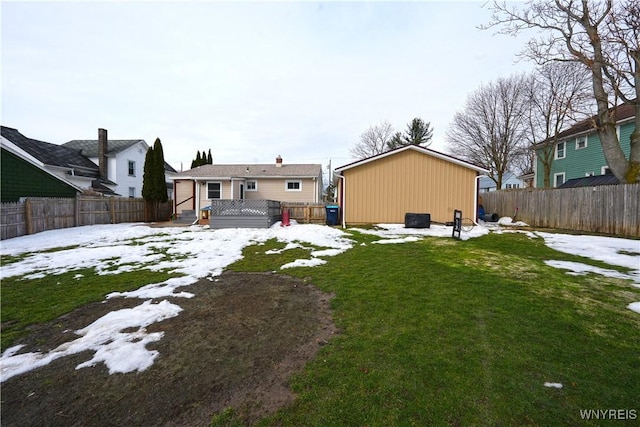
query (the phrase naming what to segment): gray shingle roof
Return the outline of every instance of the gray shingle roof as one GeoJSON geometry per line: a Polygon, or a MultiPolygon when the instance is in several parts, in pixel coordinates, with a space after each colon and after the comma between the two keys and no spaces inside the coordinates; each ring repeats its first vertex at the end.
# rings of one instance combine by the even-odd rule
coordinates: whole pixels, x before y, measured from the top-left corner
{"type": "Polygon", "coordinates": [[[320,175],[323,167],[319,164],[284,164],[280,167],[276,167],[275,164],[215,164],[213,165],[205,165],[179,173],[174,176],[175,179],[186,178],[227,178],[231,177],[242,178],[281,177],[315,177],[320,175]]]}
{"type": "Polygon", "coordinates": [[[597,175],[586,177],[576,178],[568,180],[557,188],[564,188],[585,187],[590,186],[611,185],[615,185],[619,184],[619,180],[612,174],[607,174],[603,175],[597,175]]]}
{"type": "MultiPolygon", "coordinates": [[[[61,145],[70,148],[80,150],[84,156],[91,157],[98,157],[98,140],[73,140],[61,145]]],[[[114,140],[108,139],[108,148],[107,155],[113,155],[130,147],[140,142],[146,143],[145,141],[140,139],[130,140],[114,140]]]]}
{"type": "MultiPolygon", "coordinates": [[[[73,140],[63,144],[63,146],[80,150],[83,155],[87,157],[98,157],[98,140],[73,140]]],[[[107,146],[107,155],[114,155],[140,142],[144,143],[147,146],[146,141],[141,139],[127,140],[113,140],[109,139],[107,146]]],[[[164,167],[166,171],[175,173],[177,171],[165,161],[164,167]]]]}
{"type": "Polygon", "coordinates": [[[89,176],[97,176],[98,172],[98,166],[86,157],[81,154],[79,150],[25,137],[17,129],[1,126],[1,132],[2,136],[46,165],[73,168],[81,168],[88,171],[89,176]],[[96,174],[91,174],[93,170],[96,174]]]}

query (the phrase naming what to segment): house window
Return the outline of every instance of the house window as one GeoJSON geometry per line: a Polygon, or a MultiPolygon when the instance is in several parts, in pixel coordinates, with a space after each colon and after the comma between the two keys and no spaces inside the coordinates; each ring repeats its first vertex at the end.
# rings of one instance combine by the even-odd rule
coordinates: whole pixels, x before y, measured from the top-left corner
{"type": "Polygon", "coordinates": [[[519,188],[519,184],[506,184],[506,189],[515,189],[519,188]]]}
{"type": "Polygon", "coordinates": [[[221,199],[222,197],[222,183],[218,182],[209,182],[211,183],[207,183],[207,198],[210,199],[221,199]]]}
{"type": "Polygon", "coordinates": [[[294,181],[286,181],[285,188],[286,191],[301,191],[302,189],[302,183],[299,179],[294,181]]]}
{"type": "Polygon", "coordinates": [[[129,187],[128,190],[129,194],[129,198],[134,198],[135,196],[135,187],[129,187]]]}
{"type": "Polygon", "coordinates": [[[583,149],[587,147],[587,136],[585,135],[583,136],[577,137],[575,143],[575,148],[576,150],[583,149]]]}
{"type": "Polygon", "coordinates": [[[562,173],[558,173],[554,174],[554,187],[560,187],[565,181],[565,174],[564,172],[562,173]]]}
{"type": "Polygon", "coordinates": [[[556,146],[555,160],[556,159],[561,159],[565,158],[565,147],[566,143],[564,142],[559,142],[556,146]]]}
{"type": "Polygon", "coordinates": [[[257,191],[257,181],[253,180],[254,181],[246,181],[246,191],[257,191]]]}
{"type": "Polygon", "coordinates": [[[128,175],[131,176],[135,176],[135,161],[128,160],[128,175]]]}

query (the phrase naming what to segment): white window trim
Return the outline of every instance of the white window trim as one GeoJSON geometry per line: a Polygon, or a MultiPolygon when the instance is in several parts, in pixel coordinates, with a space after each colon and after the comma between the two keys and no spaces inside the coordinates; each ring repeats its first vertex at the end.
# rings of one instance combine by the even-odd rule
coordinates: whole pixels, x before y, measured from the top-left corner
{"type": "Polygon", "coordinates": [[[553,182],[554,188],[560,187],[557,185],[558,179],[556,179],[560,176],[562,176],[563,180],[561,185],[565,183],[566,181],[566,176],[565,172],[560,172],[562,173],[555,173],[554,176],[554,180],[553,182]]]}
{"type": "Polygon", "coordinates": [[[556,144],[555,151],[555,160],[564,159],[566,156],[566,141],[562,142],[560,142],[556,144]],[[558,148],[560,144],[563,144],[563,156],[561,157],[558,156],[558,148]]]}
{"type": "Polygon", "coordinates": [[[302,180],[286,180],[285,183],[285,191],[293,191],[298,192],[302,191],[302,180]],[[297,183],[299,184],[299,188],[295,189],[290,189],[289,187],[289,183],[297,183]]]}
{"type": "Polygon", "coordinates": [[[603,166],[602,165],[600,173],[601,175],[605,175],[607,170],[610,170],[609,166],[607,165],[603,166]]]}
{"type": "Polygon", "coordinates": [[[588,172],[585,172],[585,177],[589,177],[594,176],[594,172],[592,171],[588,172]]]}
{"type": "Polygon", "coordinates": [[[219,184],[220,188],[220,195],[219,199],[215,199],[215,200],[219,200],[223,198],[223,183],[220,181],[208,181],[206,184],[206,191],[207,199],[209,200],[213,200],[213,198],[209,197],[209,185],[212,184],[219,184]]]}
{"type": "Polygon", "coordinates": [[[127,160],[127,168],[128,176],[136,177],[136,162],[133,160],[127,160]],[[130,164],[133,164],[133,173],[129,173],[129,168],[130,164]]]}
{"type": "Polygon", "coordinates": [[[575,144],[575,150],[579,150],[587,148],[588,144],[588,139],[586,135],[584,135],[582,136],[576,137],[575,144]],[[584,145],[583,147],[579,147],[579,141],[584,141],[584,145]]]}
{"type": "Polygon", "coordinates": [[[128,187],[129,194],[129,198],[135,198],[135,187],[128,187]]]}
{"type": "Polygon", "coordinates": [[[245,183],[245,191],[248,192],[254,192],[258,191],[258,181],[256,180],[246,180],[245,183]],[[253,189],[249,188],[248,184],[252,182],[255,183],[255,188],[253,189]]]}

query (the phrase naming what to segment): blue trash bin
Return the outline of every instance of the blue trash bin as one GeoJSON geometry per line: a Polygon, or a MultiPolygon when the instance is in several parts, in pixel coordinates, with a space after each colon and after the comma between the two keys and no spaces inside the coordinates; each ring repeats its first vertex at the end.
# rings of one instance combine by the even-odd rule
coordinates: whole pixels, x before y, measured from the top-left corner
{"type": "Polygon", "coordinates": [[[338,225],[338,216],[339,206],[337,205],[330,205],[326,206],[326,224],[329,225],[338,225]]]}

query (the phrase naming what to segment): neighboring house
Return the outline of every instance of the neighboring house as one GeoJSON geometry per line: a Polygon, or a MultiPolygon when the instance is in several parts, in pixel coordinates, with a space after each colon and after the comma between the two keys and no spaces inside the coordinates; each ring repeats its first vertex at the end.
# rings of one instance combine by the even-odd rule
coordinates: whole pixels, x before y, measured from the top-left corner
{"type": "MultiPolygon", "coordinates": [[[[558,135],[558,142],[555,146],[550,178],[550,184],[554,187],[559,187],[569,180],[592,176],[605,175],[610,173],[604,154],[598,133],[594,126],[597,122],[597,115],[577,123],[559,134],[558,135]]],[[[634,120],[635,116],[633,104],[623,104],[611,110],[616,115],[617,125],[617,132],[622,150],[628,159],[630,152],[630,136],[635,128],[634,120]]],[[[544,187],[544,166],[536,155],[535,174],[535,187],[544,187]]],[[[532,149],[537,152],[543,149],[544,142],[533,145],[532,149]]]]}
{"type": "MultiPolygon", "coordinates": [[[[100,166],[101,176],[115,183],[115,192],[124,197],[142,197],[143,171],[146,153],[149,147],[143,139],[123,140],[108,140],[107,131],[99,128],[99,140],[72,140],[62,145],[65,147],[78,150],[81,154],[100,166]]],[[[165,161],[165,173],[169,199],[173,198],[173,189],[171,177],[177,172],[165,161]]]]}
{"type": "Polygon", "coordinates": [[[16,202],[25,197],[74,197],[81,189],[62,179],[46,170],[39,161],[21,150],[16,150],[6,145],[7,141],[3,136],[0,140],[1,149],[0,158],[0,198],[2,203],[11,202],[16,202]]]}
{"type": "Polygon", "coordinates": [[[464,161],[436,151],[413,145],[409,145],[337,168],[334,172],[338,179],[338,201],[341,208],[343,224],[374,223],[404,223],[406,213],[429,213],[433,222],[445,223],[453,220],[455,210],[461,210],[464,217],[475,219],[478,196],[478,185],[479,175],[487,173],[487,170],[464,161]]]}
{"type": "Polygon", "coordinates": [[[175,193],[174,206],[174,212],[179,214],[185,211],[193,211],[200,212],[202,208],[207,207],[212,199],[233,199],[273,200],[284,202],[301,202],[318,203],[322,201],[322,166],[318,164],[283,164],[282,159],[279,155],[274,164],[209,164],[178,173],[173,176],[175,193]]]}
{"type": "MultiPolygon", "coordinates": [[[[512,172],[504,172],[502,180],[502,185],[501,189],[515,189],[524,188],[527,186],[523,180],[522,180],[512,172]]],[[[494,180],[487,176],[484,176],[479,179],[479,191],[482,192],[496,191],[497,185],[494,180]]]]}
{"type": "Polygon", "coordinates": [[[108,195],[114,195],[113,187],[115,184],[107,180],[100,179],[98,166],[75,150],[54,144],[29,138],[23,135],[17,129],[1,126],[2,154],[2,201],[17,200],[21,197],[72,197],[79,192],[89,190],[108,195]],[[43,182],[40,189],[38,182],[43,182]]]}

